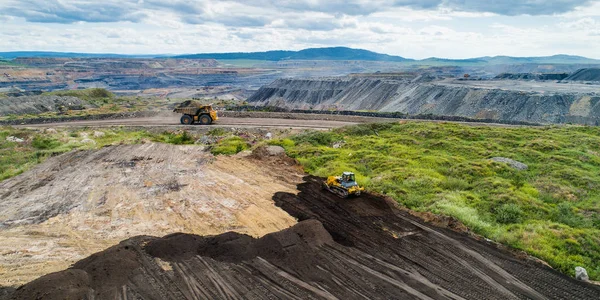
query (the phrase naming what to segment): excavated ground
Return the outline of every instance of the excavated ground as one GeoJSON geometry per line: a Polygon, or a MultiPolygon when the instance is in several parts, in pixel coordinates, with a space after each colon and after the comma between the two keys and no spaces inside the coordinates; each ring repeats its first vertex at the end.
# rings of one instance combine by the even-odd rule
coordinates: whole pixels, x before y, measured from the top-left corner
{"type": "Polygon", "coordinates": [[[68,268],[72,263],[117,244],[124,239],[139,235],[161,236],[177,232],[211,235],[234,231],[257,237],[292,226],[296,220],[274,205],[271,198],[274,193],[280,191],[294,192],[303,175],[299,167],[292,162],[284,160],[275,160],[276,167],[262,161],[259,156],[243,157],[213,156],[199,146],[181,146],[149,143],[138,145],[122,145],[106,147],[95,151],[76,151],[51,158],[29,171],[16,177],[0,182],[0,286],[18,286],[46,274],[68,268]]]}
{"type": "Polygon", "coordinates": [[[392,200],[369,194],[350,199],[341,199],[321,189],[321,178],[306,177],[305,182],[298,185],[299,193],[279,192],[274,194],[273,199],[277,205],[300,221],[296,226],[256,239],[246,235],[231,232],[215,236],[202,236],[187,234],[173,234],[160,238],[140,235],[80,261],[68,270],[42,277],[16,290],[14,299],[81,299],[385,299],[598,299],[600,288],[566,277],[541,264],[499,249],[495,246],[449,230],[435,229],[397,208],[392,200]]]}

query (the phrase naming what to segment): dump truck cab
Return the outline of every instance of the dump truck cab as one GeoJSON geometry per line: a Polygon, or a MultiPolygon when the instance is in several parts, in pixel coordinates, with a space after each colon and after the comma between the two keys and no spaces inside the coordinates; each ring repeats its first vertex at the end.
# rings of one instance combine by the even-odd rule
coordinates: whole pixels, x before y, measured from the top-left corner
{"type": "Polygon", "coordinates": [[[174,113],[175,112],[183,114],[180,120],[181,124],[186,125],[191,125],[195,123],[199,123],[203,125],[209,125],[218,120],[217,111],[213,109],[212,104],[202,104],[197,101],[190,100],[184,102],[174,109],[174,113]]]}

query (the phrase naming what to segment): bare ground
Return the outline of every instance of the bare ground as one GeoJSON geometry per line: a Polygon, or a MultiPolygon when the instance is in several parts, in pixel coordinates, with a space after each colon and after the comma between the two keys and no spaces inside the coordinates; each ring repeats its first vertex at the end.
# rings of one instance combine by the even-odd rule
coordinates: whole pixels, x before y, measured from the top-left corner
{"type": "Polygon", "coordinates": [[[71,264],[91,254],[105,249],[124,239],[138,235],[163,235],[178,232],[210,235],[233,231],[259,237],[295,224],[295,219],[276,207],[270,199],[275,192],[282,191],[294,192],[296,184],[301,181],[302,175],[295,165],[287,166],[285,161],[277,169],[251,158],[218,156],[214,157],[197,146],[177,146],[162,144],[110,146],[96,151],[77,151],[55,157],[19,176],[0,182],[0,286],[17,286],[43,275],[67,268],[71,264]]]}
{"type": "Polygon", "coordinates": [[[103,299],[598,299],[600,288],[564,276],[539,263],[515,256],[490,244],[478,241],[467,235],[433,227],[398,209],[392,200],[364,193],[360,198],[341,199],[321,189],[321,178],[306,177],[305,182],[298,185],[299,193],[279,192],[273,195],[273,202],[300,221],[296,226],[255,239],[246,235],[231,232],[215,236],[201,236],[186,234],[174,234],[159,238],[144,236],[135,237],[78,262],[68,270],[42,277],[16,290],[15,299],[64,299],[68,298],[103,299]]]}

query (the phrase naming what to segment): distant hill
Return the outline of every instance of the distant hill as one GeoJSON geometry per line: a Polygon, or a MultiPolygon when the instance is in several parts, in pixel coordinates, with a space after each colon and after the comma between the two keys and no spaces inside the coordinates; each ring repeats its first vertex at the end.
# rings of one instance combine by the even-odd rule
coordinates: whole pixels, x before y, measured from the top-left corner
{"type": "Polygon", "coordinates": [[[13,59],[17,57],[82,58],[174,58],[197,59],[236,60],[252,60],[273,61],[296,60],[320,60],[343,61],[350,60],[365,61],[395,62],[410,65],[437,66],[475,66],[498,65],[545,64],[574,64],[589,65],[600,64],[600,60],[592,59],[580,56],[560,55],[541,57],[519,57],[501,56],[460,59],[429,58],[420,60],[416,60],[402,57],[378,53],[362,49],[356,49],[345,47],[332,47],[328,48],[311,48],[298,51],[277,50],[262,52],[209,53],[178,55],[142,55],[108,54],[86,53],[55,52],[33,51],[0,52],[0,59],[13,59]]]}
{"type": "Polygon", "coordinates": [[[374,61],[381,61],[400,62],[413,61],[412,59],[408,59],[398,56],[393,56],[385,54],[376,53],[371,51],[360,49],[355,49],[344,47],[333,47],[329,48],[311,48],[298,51],[281,51],[281,50],[261,52],[253,52],[245,53],[241,52],[235,53],[211,53],[183,55],[175,56],[175,58],[214,59],[218,60],[245,59],[273,61],[288,60],[351,60],[374,61]]]}
{"type": "Polygon", "coordinates": [[[19,57],[30,57],[53,58],[145,58],[166,57],[163,55],[131,55],[121,54],[99,53],[84,53],[62,52],[33,51],[15,51],[13,52],[0,52],[0,58],[9,59],[13,59],[19,57]]]}
{"type": "Polygon", "coordinates": [[[488,62],[488,64],[525,64],[529,63],[534,64],[600,64],[600,60],[592,59],[580,56],[565,55],[557,55],[541,57],[518,57],[502,56],[486,57],[476,58],[479,60],[483,60],[488,62]]]}

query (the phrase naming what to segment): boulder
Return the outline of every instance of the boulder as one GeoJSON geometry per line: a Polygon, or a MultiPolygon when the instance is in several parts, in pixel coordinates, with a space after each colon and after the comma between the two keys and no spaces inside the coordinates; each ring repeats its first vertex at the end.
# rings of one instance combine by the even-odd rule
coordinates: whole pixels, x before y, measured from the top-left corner
{"type": "Polygon", "coordinates": [[[508,158],[502,157],[495,157],[490,159],[493,161],[509,164],[508,165],[515,169],[520,170],[526,170],[528,169],[528,165],[508,158]]]}
{"type": "Polygon", "coordinates": [[[96,137],[101,137],[105,136],[105,133],[103,132],[98,131],[94,131],[93,136],[96,137]]]}
{"type": "Polygon", "coordinates": [[[95,144],[97,143],[93,140],[88,138],[86,138],[82,140],[81,143],[88,144],[95,144]]]}
{"type": "Polygon", "coordinates": [[[581,267],[576,267],[575,270],[575,278],[578,280],[585,281],[589,281],[589,277],[585,268],[581,267]]]}
{"type": "Polygon", "coordinates": [[[48,128],[43,131],[47,134],[56,134],[57,132],[57,130],[53,128],[48,128]]]}
{"type": "Polygon", "coordinates": [[[10,142],[23,143],[24,141],[24,140],[14,136],[8,136],[7,138],[6,136],[6,141],[10,142]]]}
{"type": "Polygon", "coordinates": [[[285,154],[285,150],[283,147],[279,146],[268,146],[266,149],[268,155],[273,156],[278,156],[284,154],[285,154]]]}
{"type": "Polygon", "coordinates": [[[343,141],[338,141],[340,142],[337,142],[333,144],[333,148],[336,149],[340,148],[347,142],[343,141]]]}

